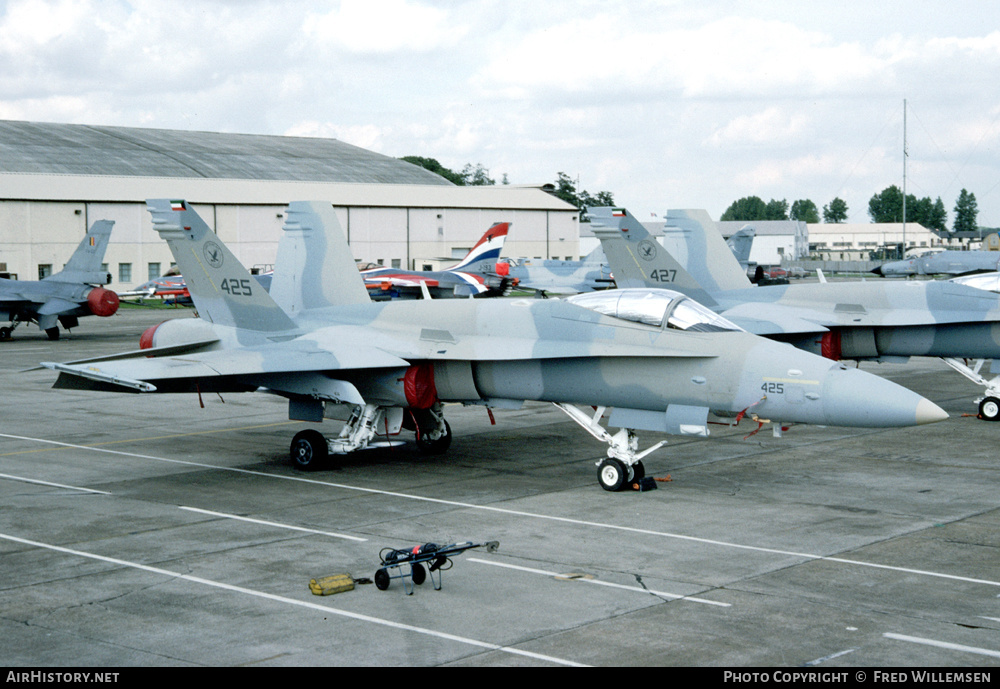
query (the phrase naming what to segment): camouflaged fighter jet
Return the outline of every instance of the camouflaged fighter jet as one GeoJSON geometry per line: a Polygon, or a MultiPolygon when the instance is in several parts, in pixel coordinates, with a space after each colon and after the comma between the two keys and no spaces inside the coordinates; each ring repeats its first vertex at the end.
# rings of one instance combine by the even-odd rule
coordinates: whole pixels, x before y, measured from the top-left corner
{"type": "Polygon", "coordinates": [[[10,327],[0,327],[0,341],[8,340],[21,322],[35,322],[51,341],[60,337],[59,324],[68,329],[77,327],[79,317],[93,315],[107,317],[115,314],[120,303],[117,294],[101,286],[111,283],[111,274],[102,269],[102,263],[114,222],[105,219],[94,222],[62,271],[36,281],[13,280],[0,278],[0,321],[10,321],[10,327]]]}
{"type": "Polygon", "coordinates": [[[870,272],[883,277],[895,277],[919,275],[951,275],[958,276],[997,271],[1000,267],[1000,252],[979,250],[967,251],[948,251],[928,252],[914,258],[884,263],[870,272]]]}
{"type": "Polygon", "coordinates": [[[139,392],[245,392],[262,390],[288,398],[290,419],[319,422],[326,418],[347,419],[338,437],[328,439],[312,428],[296,434],[290,448],[292,462],[301,470],[321,467],[330,455],[374,446],[405,429],[415,431],[417,447],[428,453],[444,453],[453,438],[442,409],[445,402],[516,409],[527,400],[552,402],[610,448],[598,467],[600,485],[612,491],[645,474],[641,459],[664,442],[640,452],[635,430],[706,437],[709,413],[825,425],[895,427],[940,421],[948,416],[933,403],[893,383],[797,349],[747,333],[674,290],[649,289],[596,292],[565,299],[467,299],[371,302],[330,203],[292,203],[288,208],[270,293],[261,289],[235,257],[184,201],[148,200],[155,230],[166,240],[187,282],[200,317],[169,320],[143,334],[140,350],[83,361],[42,364],[61,373],[54,387],[139,392]],[[610,407],[609,425],[622,429],[613,435],[599,424],[610,407]]]}
{"type": "Polygon", "coordinates": [[[601,248],[598,247],[580,261],[548,260],[523,258],[517,259],[501,259],[496,262],[495,273],[516,281],[517,290],[533,290],[544,296],[549,293],[556,294],[565,294],[580,293],[606,289],[615,285],[601,248]]]}
{"type": "Polygon", "coordinates": [[[1000,421],[1000,375],[988,380],[979,373],[985,360],[1000,359],[1000,298],[995,294],[946,281],[878,281],[752,286],[705,211],[668,211],[667,222],[686,240],[670,252],[652,238],[639,221],[623,209],[588,208],[595,235],[601,239],[619,286],[631,287],[651,285],[671,288],[690,296],[744,329],[838,361],[843,359],[904,362],[911,356],[937,357],[986,390],[978,400],[980,418],[1000,421]],[[981,360],[971,368],[963,359],[981,360]]]}

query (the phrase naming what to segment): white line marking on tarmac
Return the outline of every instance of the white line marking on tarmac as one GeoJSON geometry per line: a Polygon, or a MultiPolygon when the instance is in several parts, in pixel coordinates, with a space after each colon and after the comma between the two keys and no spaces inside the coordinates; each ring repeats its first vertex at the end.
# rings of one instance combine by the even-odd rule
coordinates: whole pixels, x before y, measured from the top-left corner
{"type": "Polygon", "coordinates": [[[923,638],[891,633],[884,633],[883,636],[887,638],[914,643],[932,646],[950,650],[954,650],[982,655],[993,657],[1000,658],[1000,651],[967,646],[953,643],[923,638]]]}
{"type": "Polygon", "coordinates": [[[225,513],[211,511],[192,507],[182,506],[178,509],[214,516],[220,517],[291,530],[362,542],[368,541],[368,539],[354,536],[312,529],[252,518],[225,513]]]}
{"type": "Polygon", "coordinates": [[[0,478],[8,479],[16,481],[42,485],[46,486],[66,489],[90,493],[105,495],[110,495],[110,492],[97,490],[56,483],[22,477],[6,474],[0,474],[0,478]]]}
{"type": "Polygon", "coordinates": [[[37,442],[76,449],[117,455],[194,467],[226,471],[275,479],[291,481],[412,500],[564,523],[674,539],[741,550],[802,558],[808,560],[819,560],[901,572],[931,577],[1000,587],[1000,581],[980,579],[835,557],[741,544],[686,535],[548,515],[421,496],[391,491],[346,485],[306,478],[282,475],[182,460],[170,459],[97,447],[83,446],[42,439],[0,433],[0,437],[37,442]]]}
{"type": "Polygon", "coordinates": [[[585,665],[572,661],[481,641],[425,628],[338,609],[316,603],[299,600],[155,567],[40,542],[1,533],[0,538],[13,542],[145,571],[220,589],[286,604],[321,611],[328,614],[346,617],[353,619],[473,646],[487,650],[496,651],[522,656],[568,666],[585,667],[585,665]]]}
{"type": "Polygon", "coordinates": [[[851,653],[858,649],[848,649],[833,654],[804,663],[804,666],[815,666],[825,662],[851,653]]]}
{"type": "MultiPolygon", "coordinates": [[[[595,579],[581,579],[570,579],[583,583],[598,585],[659,596],[671,599],[688,601],[723,607],[731,607],[730,603],[719,602],[696,597],[657,591],[637,586],[624,585],[595,579]]],[[[502,563],[483,560],[469,557],[467,561],[552,577],[565,576],[555,572],[502,563]]]]}

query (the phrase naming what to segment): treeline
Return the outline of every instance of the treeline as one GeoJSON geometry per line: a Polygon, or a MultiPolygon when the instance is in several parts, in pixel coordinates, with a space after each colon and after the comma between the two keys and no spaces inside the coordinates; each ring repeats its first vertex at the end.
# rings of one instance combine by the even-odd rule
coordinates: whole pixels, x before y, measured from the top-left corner
{"type": "MultiPolygon", "coordinates": [[[[459,186],[475,186],[496,185],[496,180],[490,176],[490,171],[481,164],[466,164],[461,171],[457,172],[443,166],[436,159],[417,156],[403,156],[401,160],[417,165],[437,174],[459,186]]],[[[553,184],[554,189],[553,194],[578,208],[583,215],[586,206],[615,206],[613,195],[610,191],[602,191],[592,194],[585,190],[578,190],[576,182],[563,172],[557,172],[557,178],[553,184]]],[[[501,179],[501,184],[505,185],[509,184],[508,175],[504,173],[501,179]]],[[[581,215],[581,221],[586,219],[581,215]]]]}
{"type": "MultiPolygon", "coordinates": [[[[810,223],[820,223],[820,213],[815,203],[808,199],[794,201],[789,208],[788,201],[771,199],[768,203],[755,195],[734,201],[722,215],[720,220],[751,221],[758,220],[794,220],[810,223]]],[[[906,221],[920,224],[929,229],[946,231],[947,212],[940,196],[934,202],[928,197],[920,199],[910,194],[906,194],[906,221]]],[[[871,198],[868,205],[868,214],[872,223],[899,223],[903,221],[903,192],[893,184],[871,198]]],[[[975,195],[962,188],[954,208],[955,219],[952,231],[976,231],[978,210],[975,195]]],[[[848,214],[848,204],[838,197],[822,208],[823,223],[844,223],[848,214]]]]}

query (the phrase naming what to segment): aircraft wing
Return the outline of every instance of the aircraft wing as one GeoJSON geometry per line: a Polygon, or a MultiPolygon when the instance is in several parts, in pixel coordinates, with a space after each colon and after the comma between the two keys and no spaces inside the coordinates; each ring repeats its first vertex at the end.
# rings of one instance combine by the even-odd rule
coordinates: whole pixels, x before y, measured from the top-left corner
{"type": "Polygon", "coordinates": [[[125,353],[118,358],[72,364],[42,362],[42,366],[61,372],[55,387],[85,389],[127,388],[138,392],[169,391],[240,391],[268,387],[297,393],[316,383],[311,377],[328,380],[323,373],[355,369],[389,368],[409,366],[406,361],[384,351],[354,342],[341,340],[335,346],[321,348],[309,341],[275,343],[238,349],[217,350],[186,355],[136,358],[133,353],[125,353]]]}
{"type": "Polygon", "coordinates": [[[816,319],[816,313],[793,314],[788,308],[781,305],[775,306],[765,303],[753,302],[740,304],[720,312],[724,317],[751,333],[762,336],[768,336],[782,334],[817,334],[829,331],[827,327],[816,319]]]}
{"type": "Polygon", "coordinates": [[[42,306],[38,308],[37,312],[39,316],[52,315],[57,315],[69,311],[73,311],[79,307],[78,303],[58,298],[50,298],[42,306]]]}

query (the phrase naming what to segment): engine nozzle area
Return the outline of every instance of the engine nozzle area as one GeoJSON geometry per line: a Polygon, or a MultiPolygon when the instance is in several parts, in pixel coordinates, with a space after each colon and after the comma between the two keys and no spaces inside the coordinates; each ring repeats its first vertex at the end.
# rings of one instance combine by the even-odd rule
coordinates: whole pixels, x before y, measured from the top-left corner
{"type": "Polygon", "coordinates": [[[111,316],[117,312],[120,303],[118,295],[114,292],[100,287],[94,287],[88,294],[86,300],[88,308],[92,314],[101,317],[107,317],[111,316]]]}

